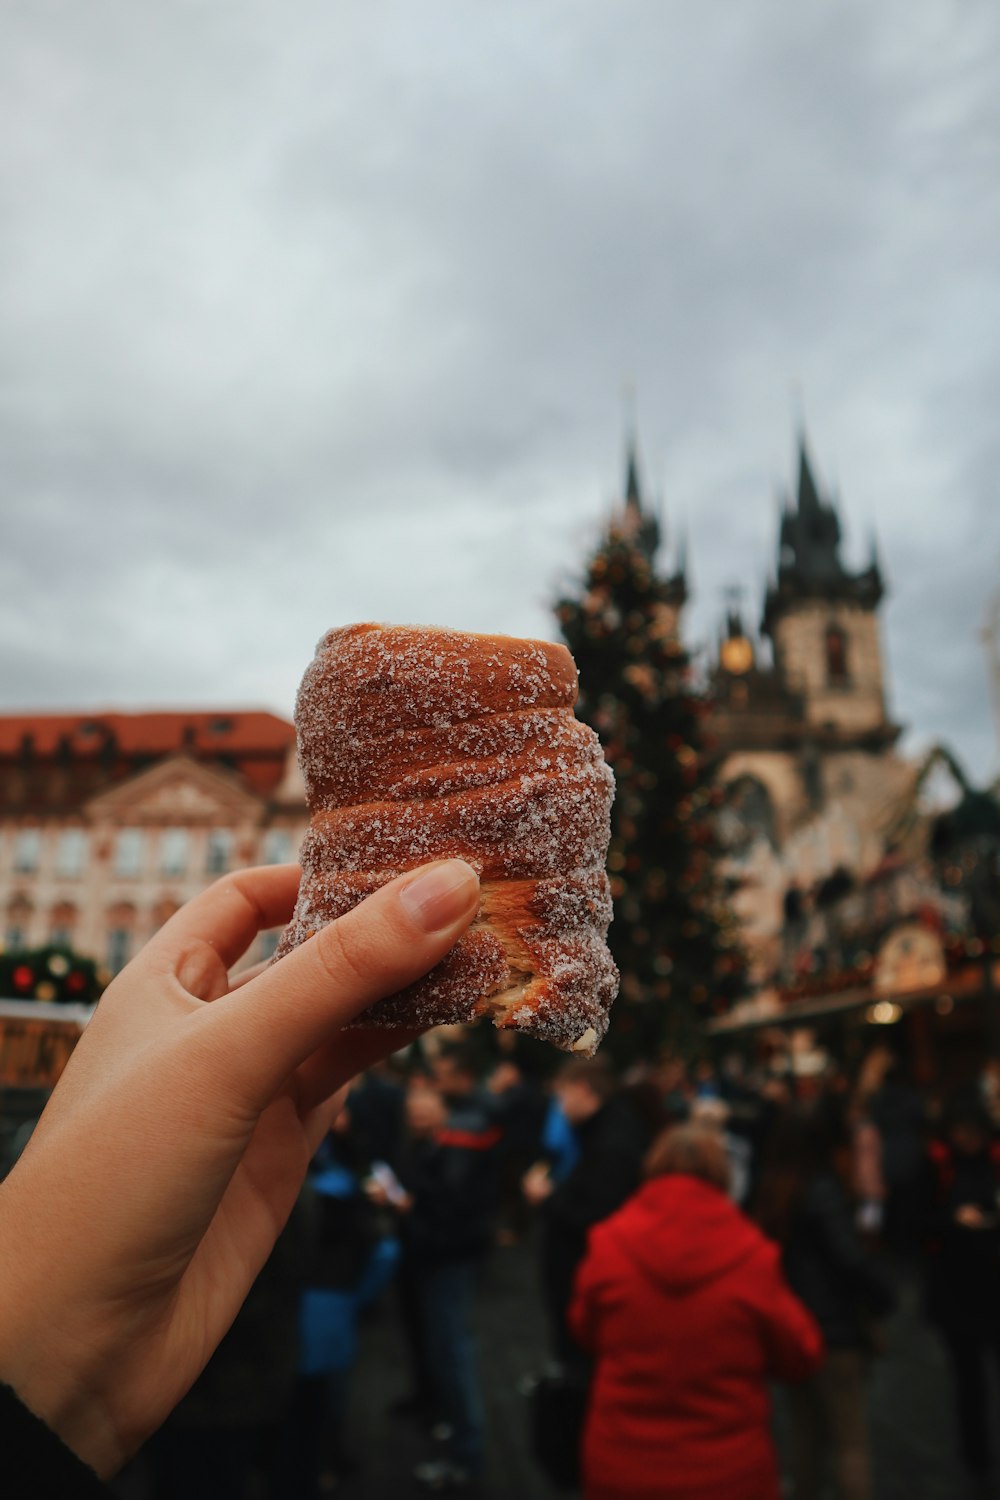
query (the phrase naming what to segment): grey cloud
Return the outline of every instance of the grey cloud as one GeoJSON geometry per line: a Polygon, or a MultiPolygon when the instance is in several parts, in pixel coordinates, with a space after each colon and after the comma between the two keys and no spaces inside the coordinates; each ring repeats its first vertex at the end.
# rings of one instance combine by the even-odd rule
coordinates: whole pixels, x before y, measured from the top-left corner
{"type": "Polygon", "coordinates": [[[972,634],[996,577],[997,269],[1000,21],[991,11],[934,0],[728,6],[724,16],[658,0],[469,8],[458,1],[218,6],[19,0],[0,16],[0,211],[11,228],[0,247],[0,502],[4,518],[1,697],[8,703],[262,700],[286,711],[311,644],[328,624],[354,617],[410,618],[551,635],[550,598],[580,564],[621,482],[620,384],[636,380],[646,481],[665,503],[671,548],[685,525],[697,592],[688,623],[693,642],[714,639],[725,584],[741,580],[753,610],[776,544],[775,491],[792,480],[791,382],[802,382],[817,468],[841,493],[852,556],[862,555],[873,522],[894,588],[885,616],[898,710],[921,733],[949,736],[984,772],[992,752],[972,634]]]}

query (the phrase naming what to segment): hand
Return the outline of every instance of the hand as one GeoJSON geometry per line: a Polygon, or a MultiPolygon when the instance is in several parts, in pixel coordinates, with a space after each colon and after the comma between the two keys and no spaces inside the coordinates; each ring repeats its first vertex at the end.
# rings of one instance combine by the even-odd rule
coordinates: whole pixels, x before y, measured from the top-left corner
{"type": "Polygon", "coordinates": [[[956,1223],[965,1228],[976,1229],[987,1227],[988,1221],[987,1217],[981,1209],[975,1204],[964,1204],[957,1209],[954,1216],[956,1223]]]}
{"type": "Polygon", "coordinates": [[[446,861],[400,877],[259,975],[229,985],[228,971],[260,931],[289,919],[300,873],[295,865],[251,870],[224,878],[177,913],[108,988],[18,1164],[0,1188],[0,1376],[101,1476],[113,1473],[161,1421],[191,1384],[228,1328],[291,1210],[309,1161],[339,1107],[337,1094],[355,1073],[411,1039],[417,1033],[343,1027],[375,1000],[417,979],[443,957],[476,913],[479,883],[462,861],[446,861]]]}
{"type": "Polygon", "coordinates": [[[548,1199],[554,1191],[554,1186],[548,1165],[543,1162],[537,1162],[530,1168],[522,1180],[522,1191],[527,1202],[535,1206],[539,1205],[548,1199]]]}

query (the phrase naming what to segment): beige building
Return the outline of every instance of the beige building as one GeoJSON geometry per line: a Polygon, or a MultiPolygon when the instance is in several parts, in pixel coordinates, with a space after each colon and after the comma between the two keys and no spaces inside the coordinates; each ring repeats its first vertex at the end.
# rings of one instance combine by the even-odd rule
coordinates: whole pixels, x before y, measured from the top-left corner
{"type": "MultiPolygon", "coordinates": [[[[271,714],[226,710],[190,713],[21,715],[0,717],[0,935],[8,950],[62,943],[116,972],[177,907],[227,870],[257,863],[276,863],[294,859],[307,820],[291,724],[271,714]]],[[[258,939],[257,957],[273,949],[276,933],[258,939]]]]}
{"type": "Polygon", "coordinates": [[[760,637],[754,640],[736,609],[730,611],[711,676],[714,705],[708,731],[723,755],[721,778],[728,794],[719,820],[730,874],[739,885],[733,902],[742,920],[756,980],[762,982],[778,972],[813,892],[835,874],[865,880],[881,865],[892,818],[916,781],[917,770],[895,749],[900,730],[890,717],[879,614],[885,588],[874,548],[867,567],[851,572],[840,558],[841,527],[835,506],[821,494],[802,439],[796,498],[783,509],[776,574],[765,593],[760,637]]]}

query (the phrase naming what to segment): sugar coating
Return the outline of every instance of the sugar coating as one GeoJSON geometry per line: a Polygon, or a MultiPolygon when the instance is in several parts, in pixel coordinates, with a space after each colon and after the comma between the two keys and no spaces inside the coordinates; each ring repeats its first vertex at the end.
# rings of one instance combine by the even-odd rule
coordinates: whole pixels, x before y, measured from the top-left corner
{"type": "Polygon", "coordinates": [[[432,858],[464,857],[482,876],[480,910],[472,926],[440,964],[416,984],[368,1009],[361,1023],[424,1026],[491,1015],[496,1025],[519,1029],[569,1050],[594,1051],[606,1027],[619,979],[605,941],[612,908],[605,866],[614,783],[595,734],[573,716],[577,674],[568,651],[549,643],[414,627],[363,625],[330,632],[321,640],[299,690],[294,717],[311,821],[300,855],[304,873],[296,909],[274,957],[278,958],[401,873],[432,858]]]}

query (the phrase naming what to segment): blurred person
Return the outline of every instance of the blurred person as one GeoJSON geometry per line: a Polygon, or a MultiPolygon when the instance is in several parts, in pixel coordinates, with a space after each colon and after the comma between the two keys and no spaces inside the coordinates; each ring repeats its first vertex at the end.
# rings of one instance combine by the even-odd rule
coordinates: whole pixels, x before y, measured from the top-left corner
{"type": "Polygon", "coordinates": [[[862,1234],[873,1240],[880,1234],[884,1220],[886,1191],[881,1134],[868,1109],[868,1096],[856,1089],[847,1106],[847,1117],[850,1125],[852,1146],[851,1192],[856,1205],[856,1223],[862,1234]]]}
{"type": "Polygon", "coordinates": [[[569,1317],[576,1338],[595,1360],[583,1445],[583,1500],[722,1500],[778,1500],[780,1479],[770,1425],[769,1380],[802,1380],[817,1366],[823,1350],[817,1324],[782,1279],[779,1252],[728,1198],[729,1162],[719,1131],[695,1123],[670,1127],[646,1156],[643,1184],[624,1206],[593,1229],[577,1277],[569,1317]]]}
{"type": "Polygon", "coordinates": [[[358,1464],[347,1443],[350,1378],[357,1360],[360,1316],[390,1281],[399,1260],[399,1243],[384,1231],[381,1212],[363,1188],[371,1163],[370,1146],[355,1124],[352,1105],[359,1092],[353,1087],[346,1105],[314,1157],[306,1181],[304,1208],[308,1214],[309,1266],[297,1311],[300,1347],[293,1407],[284,1425],[281,1459],[284,1481],[279,1489],[281,1500],[316,1500],[319,1494],[355,1472],[358,1464]]]}
{"type": "Polygon", "coordinates": [[[575,1161],[562,1180],[556,1181],[547,1162],[536,1163],[525,1176],[523,1188],[527,1201],[540,1209],[543,1294],[549,1320],[554,1359],[567,1365],[580,1362],[581,1353],[568,1328],[567,1315],[576,1269],[585,1252],[588,1230],[619,1208],[639,1183],[644,1144],[641,1127],[626,1101],[618,1096],[618,1083],[610,1064],[600,1057],[568,1060],[556,1075],[553,1087],[562,1115],[573,1131],[578,1151],[575,1161]]]}
{"type": "Polygon", "coordinates": [[[367,1070],[352,1086],[350,1093],[351,1137],[363,1151],[369,1165],[374,1161],[382,1161],[394,1168],[399,1160],[405,1125],[405,1087],[384,1062],[374,1068],[367,1070]]]}
{"type": "Polygon", "coordinates": [[[522,1179],[529,1166],[539,1158],[548,1107],[546,1096],[537,1079],[518,1060],[513,1050],[505,1048],[506,1054],[494,1066],[487,1079],[487,1088],[496,1100],[502,1133],[499,1149],[498,1178],[498,1244],[513,1245],[525,1236],[530,1226],[530,1216],[521,1188],[522,1179]]]}
{"type": "Polygon", "coordinates": [[[903,1076],[899,1058],[889,1047],[879,1047],[872,1050],[862,1069],[862,1084],[858,1091],[859,1101],[864,1103],[866,1115],[878,1130],[881,1142],[885,1197],[882,1229],[886,1243],[899,1254],[912,1257],[918,1249],[920,1237],[922,1186],[925,1162],[927,1120],[925,1104],[920,1094],[903,1076]]]}
{"type": "Polygon", "coordinates": [[[926,1306],[928,1314],[940,1330],[948,1352],[954,1388],[962,1457],[966,1470],[975,1479],[984,1481],[997,1457],[990,1434],[1000,1430],[1000,1409],[991,1423],[989,1366],[1000,1378],[1000,1146],[988,1111],[977,1092],[958,1094],[946,1105],[942,1136],[931,1143],[926,1221],[928,1233],[926,1306]]]}
{"type": "Polygon", "coordinates": [[[710,1097],[696,1098],[691,1105],[690,1122],[718,1131],[725,1147],[729,1166],[729,1193],[734,1202],[744,1207],[749,1197],[752,1178],[752,1149],[749,1140],[730,1129],[731,1111],[729,1104],[722,1099],[710,1097]]]}
{"type": "Polygon", "coordinates": [[[651,1075],[659,1090],[667,1123],[679,1123],[687,1118],[692,1091],[685,1061],[669,1051],[664,1051],[657,1060],[651,1071],[651,1075]]]}
{"type": "Polygon", "coordinates": [[[108,987],[76,1047],[22,1157],[0,1186],[0,1434],[5,1500],[53,1494],[64,1500],[108,1497],[104,1484],[155,1430],[194,1382],[237,1313],[295,1203],[313,1152],[335,1118],[347,1081],[416,1034],[351,1025],[373,1002],[408,985],[437,964],[472,920],[478,907],[478,877],[464,862],[448,859],[400,876],[264,971],[229,980],[229,971],[262,932],[289,920],[301,876],[297,866],[273,866],[228,874],[174,914],[108,987]]]}
{"type": "Polygon", "coordinates": [[[457,1491],[474,1488],[485,1462],[485,1414],[479,1379],[474,1302],[480,1266],[494,1239],[498,1188],[497,1151],[501,1135],[495,1102],[479,1084],[476,1053],[466,1044],[455,1043],[442,1050],[433,1063],[434,1079],[415,1078],[407,1095],[408,1138],[398,1170],[406,1194],[397,1201],[406,1280],[417,1321],[410,1335],[417,1337],[416,1364],[425,1367],[434,1414],[446,1427],[444,1457],[417,1466],[414,1478],[428,1489],[457,1491]]]}
{"type": "Polygon", "coordinates": [[[252,1493],[276,1498],[286,1492],[279,1486],[281,1429],[292,1409],[300,1350],[298,1332],[299,1302],[312,1258],[308,1190],[304,1187],[285,1227],[232,1324],[199,1377],[142,1450],[153,1500],[248,1500],[252,1493]]]}
{"type": "Polygon", "coordinates": [[[823,1492],[823,1468],[831,1466],[838,1500],[870,1500],[872,1492],[865,1386],[869,1360],[875,1345],[873,1321],[890,1313],[894,1300],[887,1278],[859,1237],[849,1185],[853,1166],[851,1135],[844,1114],[832,1099],[808,1108],[794,1107],[778,1120],[768,1143],[755,1214],[765,1233],[782,1247],[784,1269],[791,1287],[814,1316],[823,1334],[827,1357],[821,1369],[789,1393],[794,1429],[792,1458],[796,1500],[817,1500],[823,1492]]]}

